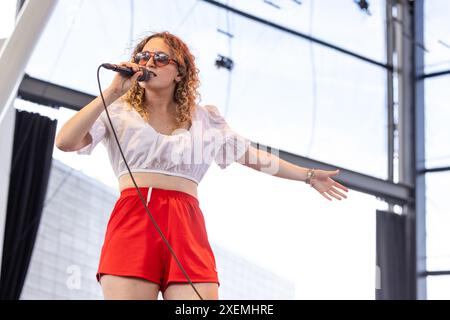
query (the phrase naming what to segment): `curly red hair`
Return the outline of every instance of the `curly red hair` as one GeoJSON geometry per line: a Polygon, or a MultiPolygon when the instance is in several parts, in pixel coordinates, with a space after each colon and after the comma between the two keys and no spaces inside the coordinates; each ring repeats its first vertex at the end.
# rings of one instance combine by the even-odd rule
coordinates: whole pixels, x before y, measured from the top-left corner
{"type": "MultiPolygon", "coordinates": [[[[192,121],[192,114],[195,108],[197,100],[201,97],[198,91],[200,84],[198,75],[199,71],[196,67],[195,62],[195,58],[190,51],[186,44],[178,37],[166,31],[153,34],[146,37],[137,44],[133,51],[132,56],[141,51],[149,40],[153,38],[162,38],[171,50],[171,54],[178,63],[178,71],[183,77],[176,85],[173,100],[177,103],[176,118],[177,128],[183,127],[184,123],[192,121]]],[[[145,106],[145,90],[136,82],[128,91],[124,96],[123,99],[145,118],[147,114],[145,106]]]]}

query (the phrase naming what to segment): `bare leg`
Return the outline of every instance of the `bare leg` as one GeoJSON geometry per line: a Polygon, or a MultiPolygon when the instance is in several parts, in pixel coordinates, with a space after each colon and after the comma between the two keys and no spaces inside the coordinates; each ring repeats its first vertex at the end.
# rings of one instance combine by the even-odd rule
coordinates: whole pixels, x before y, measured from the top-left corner
{"type": "Polygon", "coordinates": [[[101,276],[100,282],[105,300],[158,300],[159,284],[145,280],[140,278],[120,276],[105,274],[101,276]]]}
{"type": "MultiPolygon", "coordinates": [[[[177,284],[179,283],[169,285],[163,295],[164,300],[198,300],[200,299],[190,284],[177,284]]],[[[218,283],[194,283],[195,287],[204,300],[218,300],[218,283]]]]}

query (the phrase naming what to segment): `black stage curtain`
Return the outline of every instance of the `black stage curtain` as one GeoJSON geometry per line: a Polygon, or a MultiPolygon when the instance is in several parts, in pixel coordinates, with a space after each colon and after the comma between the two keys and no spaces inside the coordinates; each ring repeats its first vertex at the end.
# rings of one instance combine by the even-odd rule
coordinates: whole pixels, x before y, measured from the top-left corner
{"type": "Polygon", "coordinates": [[[36,113],[16,110],[16,114],[13,149],[8,196],[6,221],[5,230],[0,281],[0,299],[7,300],[19,300],[30,261],[39,225],[48,184],[52,161],[52,157],[57,121],[36,113]]]}
{"type": "Polygon", "coordinates": [[[408,299],[407,273],[406,230],[406,216],[384,211],[377,210],[376,225],[376,252],[377,274],[377,281],[379,286],[376,290],[376,300],[403,300],[408,299]]]}

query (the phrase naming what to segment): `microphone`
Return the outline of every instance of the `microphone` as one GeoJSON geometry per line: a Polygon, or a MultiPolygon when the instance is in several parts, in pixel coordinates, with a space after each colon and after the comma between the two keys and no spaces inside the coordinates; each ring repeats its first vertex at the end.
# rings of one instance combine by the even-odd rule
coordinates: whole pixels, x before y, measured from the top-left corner
{"type": "MultiPolygon", "coordinates": [[[[121,73],[122,75],[130,77],[134,75],[135,73],[132,68],[125,66],[116,65],[116,64],[105,63],[101,65],[101,66],[109,70],[110,70],[121,73]]],[[[139,78],[138,76],[137,81],[148,81],[153,75],[149,70],[143,67],[139,70],[144,72],[143,73],[140,77],[139,78]]]]}

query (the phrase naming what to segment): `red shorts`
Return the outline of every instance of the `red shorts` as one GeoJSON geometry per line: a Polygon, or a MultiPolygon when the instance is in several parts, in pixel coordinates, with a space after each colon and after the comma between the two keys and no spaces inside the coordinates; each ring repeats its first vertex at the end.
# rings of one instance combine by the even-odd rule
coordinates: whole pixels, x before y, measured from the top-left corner
{"type": "MultiPolygon", "coordinates": [[[[112,211],[107,227],[96,278],[99,282],[102,274],[139,277],[160,285],[160,289],[163,293],[171,283],[189,283],[180,268],[169,249],[154,225],[143,204],[136,189],[132,187],[123,190],[112,211]]],[[[140,192],[147,201],[147,206],[154,219],[192,282],[215,282],[220,286],[217,273],[215,259],[209,243],[203,215],[197,198],[185,192],[156,188],[140,187],[140,192]]]]}

